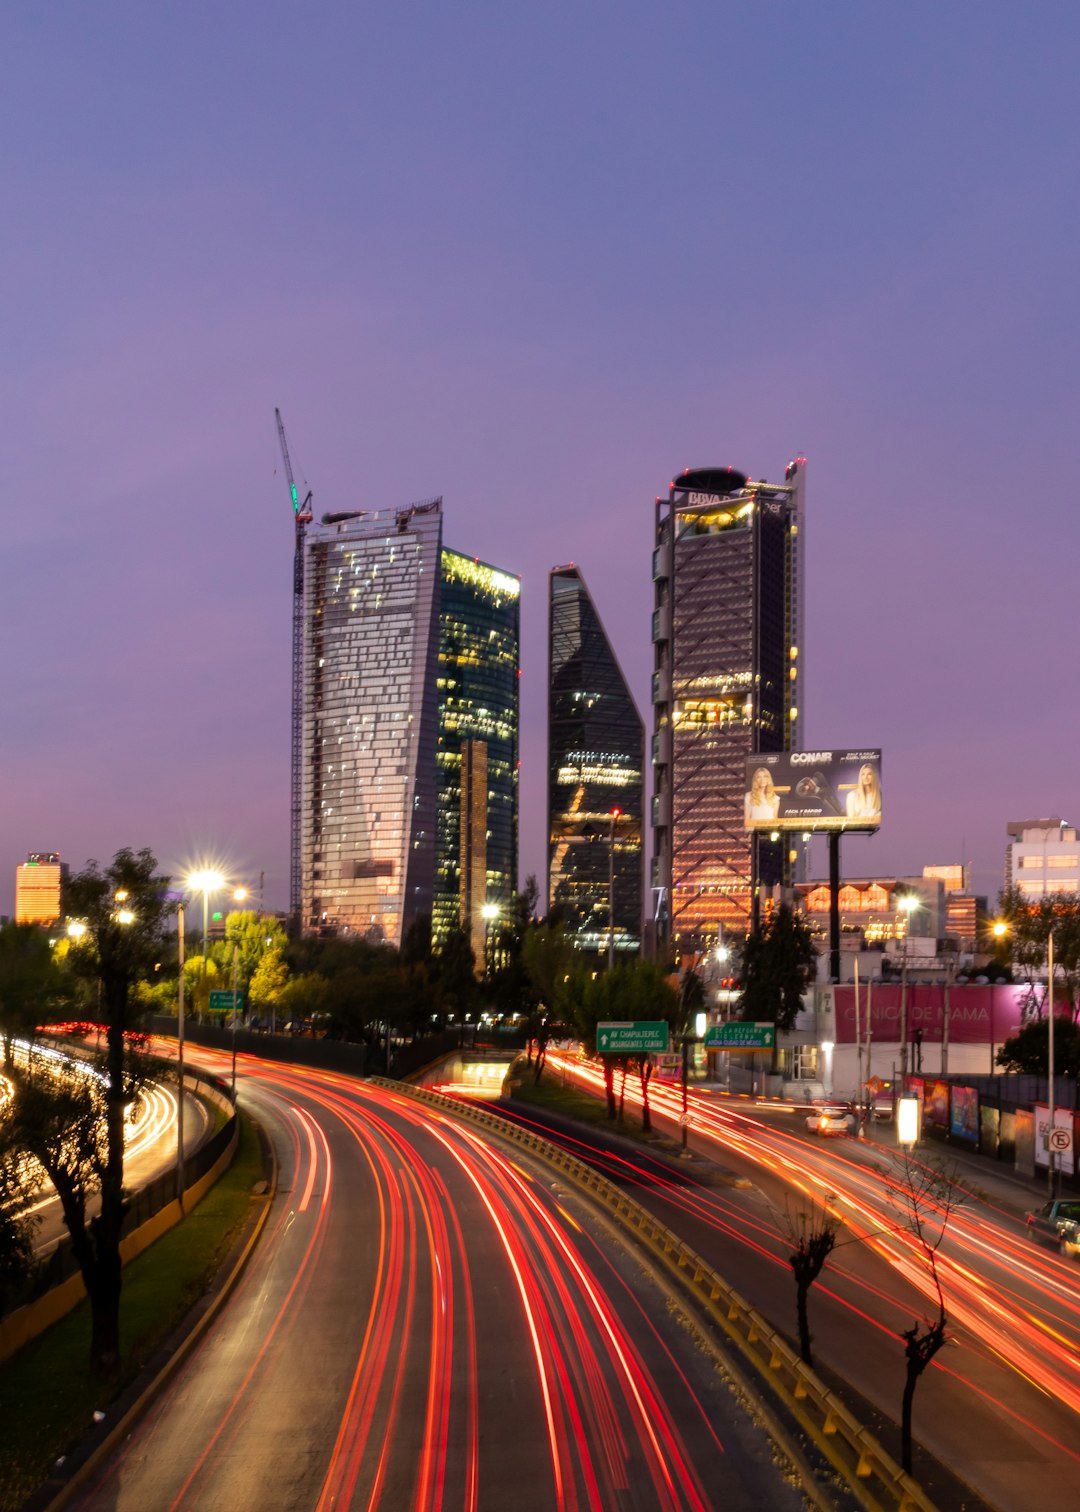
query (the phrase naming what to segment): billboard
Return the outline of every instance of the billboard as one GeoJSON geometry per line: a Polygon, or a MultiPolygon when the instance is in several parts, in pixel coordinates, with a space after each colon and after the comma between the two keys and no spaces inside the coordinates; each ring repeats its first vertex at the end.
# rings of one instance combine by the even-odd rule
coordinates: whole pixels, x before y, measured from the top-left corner
{"type": "Polygon", "coordinates": [[[744,825],[748,830],[781,831],[878,830],[881,820],[881,750],[854,749],[759,753],[746,759],[744,825]]]}

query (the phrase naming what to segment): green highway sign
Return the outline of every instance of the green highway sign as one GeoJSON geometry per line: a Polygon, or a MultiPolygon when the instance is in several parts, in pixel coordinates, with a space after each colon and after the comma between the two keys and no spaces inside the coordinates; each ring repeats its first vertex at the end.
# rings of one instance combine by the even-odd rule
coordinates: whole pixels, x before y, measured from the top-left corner
{"type": "MultiPolygon", "coordinates": [[[[232,1010],[234,1006],[234,992],[227,990],[211,990],[209,994],[209,1008],[211,1012],[220,1011],[226,1012],[232,1010]]],[[[238,991],[235,995],[235,1003],[237,1010],[243,1007],[243,995],[238,991]]]]}
{"type": "Polygon", "coordinates": [[[772,1023],[731,1021],[706,1028],[704,1046],[706,1050],[747,1051],[772,1051],[775,1039],[775,1027],[772,1023]]]}
{"type": "Polygon", "coordinates": [[[597,1027],[597,1047],[600,1054],[667,1052],[669,1044],[669,1027],[666,1021],[600,1022],[597,1027]]]}

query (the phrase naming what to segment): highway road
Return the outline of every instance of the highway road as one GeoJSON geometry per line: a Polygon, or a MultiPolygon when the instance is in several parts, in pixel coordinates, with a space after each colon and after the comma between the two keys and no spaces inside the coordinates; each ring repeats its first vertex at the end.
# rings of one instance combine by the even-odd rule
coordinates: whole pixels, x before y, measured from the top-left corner
{"type": "MultiPolygon", "coordinates": [[[[278,1195],[258,1250],[214,1327],[78,1505],[102,1509],[221,1509],[460,1508],[541,1512],[556,1509],[801,1508],[763,1429],[751,1419],[644,1268],[546,1168],[483,1137],[462,1121],[402,1095],[348,1078],[240,1058],[240,1102],[259,1119],[274,1144],[280,1167],[278,1195]]],[[[210,1069],[221,1067],[211,1053],[199,1053],[210,1069]]]]}
{"type": "MultiPolygon", "coordinates": [[[[137,1108],[132,1112],[125,1130],[125,1188],[134,1191],[146,1186],[164,1172],[175,1169],[177,1090],[167,1082],[156,1082],[146,1087],[137,1108]]],[[[38,1221],[34,1236],[34,1252],[39,1258],[48,1255],[67,1232],[59,1202],[50,1183],[46,1182],[26,1213],[38,1221]]],[[[190,1151],[198,1147],[213,1131],[213,1118],[205,1103],[188,1092],[185,1096],[185,1148],[190,1151]]],[[[96,1213],[98,1203],[96,1196],[88,1202],[88,1212],[96,1213]]]]}
{"type": "MultiPolygon", "coordinates": [[[[791,1225],[812,1205],[820,1212],[825,1204],[843,1220],[837,1249],[810,1298],[816,1359],[843,1378],[888,1417],[898,1421],[905,1368],[899,1332],[932,1313],[932,1279],[903,1224],[903,1157],[883,1142],[814,1137],[806,1131],[805,1114],[770,1112],[696,1088],[691,1092],[692,1148],[752,1183],[748,1188],[699,1184],[671,1161],[654,1161],[623,1148],[600,1162],[778,1326],[796,1336],[794,1283],[788,1263],[791,1225]]],[[[990,1190],[986,1200],[972,1198],[950,1218],[940,1249],[940,1268],[953,1336],[918,1386],[914,1431],[927,1448],[1007,1512],[1058,1502],[1080,1472],[1080,1264],[1032,1245],[1023,1228],[1024,1191],[995,1181],[990,1163],[974,1180],[990,1190]]],[[[680,1089],[653,1083],[651,1102],[661,1127],[679,1139],[680,1089]]],[[[598,1093],[603,1085],[598,1070],[571,1057],[549,1055],[547,1074],[577,1079],[598,1093]]],[[[628,1079],[628,1102],[636,1096],[628,1079]]]]}

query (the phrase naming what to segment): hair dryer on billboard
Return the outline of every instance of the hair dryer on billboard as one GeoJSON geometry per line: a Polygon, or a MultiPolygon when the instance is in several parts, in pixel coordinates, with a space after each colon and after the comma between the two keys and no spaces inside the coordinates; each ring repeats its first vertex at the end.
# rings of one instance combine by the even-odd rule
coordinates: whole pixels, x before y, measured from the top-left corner
{"type": "Polygon", "coordinates": [[[816,798],[824,812],[834,816],[844,816],[844,810],[831,786],[822,773],[816,772],[799,780],[796,786],[796,794],[803,798],[816,798]]]}

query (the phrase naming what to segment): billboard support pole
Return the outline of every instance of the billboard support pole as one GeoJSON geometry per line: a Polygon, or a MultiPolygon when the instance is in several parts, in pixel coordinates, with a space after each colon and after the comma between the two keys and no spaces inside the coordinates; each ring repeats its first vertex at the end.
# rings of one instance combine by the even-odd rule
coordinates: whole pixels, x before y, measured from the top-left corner
{"type": "Polygon", "coordinates": [[[831,831],[829,835],[830,918],[830,980],[834,983],[840,983],[840,924],[839,901],[840,875],[840,831],[831,831]]]}

